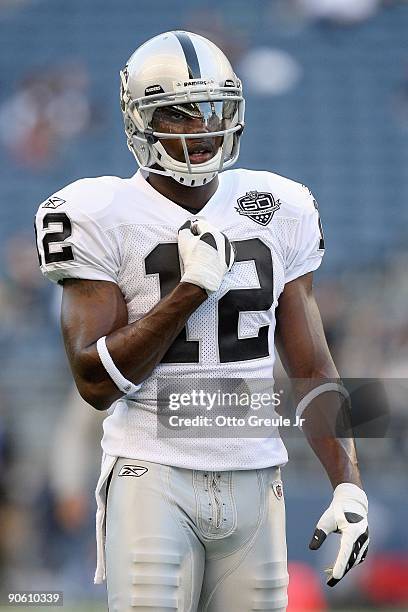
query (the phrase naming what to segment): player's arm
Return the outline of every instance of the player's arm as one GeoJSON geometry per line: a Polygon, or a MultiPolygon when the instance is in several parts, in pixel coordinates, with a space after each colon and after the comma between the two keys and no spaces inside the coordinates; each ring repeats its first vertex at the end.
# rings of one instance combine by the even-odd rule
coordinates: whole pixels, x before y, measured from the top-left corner
{"type": "Polygon", "coordinates": [[[147,314],[136,322],[128,324],[128,313],[125,300],[118,286],[112,282],[77,279],[65,279],[63,286],[63,296],[61,316],[62,331],[66,350],[71,367],[79,392],[88,403],[100,410],[106,409],[117,399],[123,395],[105,370],[98,353],[96,345],[99,338],[106,336],[106,345],[113,361],[125,378],[137,385],[147,378],[184,326],[189,317],[207,297],[205,289],[189,283],[180,283],[147,314]]]}
{"type": "MultiPolygon", "coordinates": [[[[277,347],[285,370],[292,380],[293,388],[297,403],[313,388],[329,380],[338,380],[339,376],[327,344],[318,307],[313,294],[312,281],[312,272],[302,276],[291,282],[287,283],[279,300],[276,337],[277,347]]],[[[316,397],[302,413],[304,419],[303,430],[311,446],[324,467],[334,489],[339,483],[348,482],[361,486],[360,476],[353,438],[339,439],[333,436],[332,420],[328,419],[326,430],[324,416],[327,411],[329,402],[334,414],[338,414],[344,404],[344,397],[336,391],[329,391],[316,397]]]]}
{"type": "MultiPolygon", "coordinates": [[[[337,437],[333,423],[338,420],[333,418],[344,411],[344,396],[337,391],[326,391],[319,394],[309,402],[302,414],[304,421],[302,428],[313,450],[326,470],[334,490],[333,501],[319,520],[310,545],[310,549],[318,549],[330,532],[341,532],[342,536],[339,552],[334,566],[330,569],[328,584],[333,587],[345,574],[350,568],[364,560],[367,551],[368,543],[367,510],[368,504],[366,496],[362,488],[353,437],[337,437]]],[[[338,380],[338,374],[327,345],[320,315],[313,293],[312,284],[312,273],[308,273],[286,284],[280,299],[277,314],[277,345],[282,362],[292,381],[297,402],[301,401],[312,389],[317,389],[328,380],[338,380]]]]}
{"type": "Polygon", "coordinates": [[[149,376],[183,328],[188,318],[212,292],[217,290],[225,274],[232,266],[235,255],[227,238],[203,220],[192,226],[190,221],[180,228],[178,242],[184,273],[179,284],[150,311],[136,322],[128,324],[128,312],[124,298],[118,286],[114,282],[68,279],[64,283],[62,309],[62,328],[66,350],[78,389],[83,398],[97,409],[106,409],[117,399],[123,395],[111,378],[101,360],[96,341],[105,336],[106,347],[115,367],[126,380],[138,385],[149,376]]]}

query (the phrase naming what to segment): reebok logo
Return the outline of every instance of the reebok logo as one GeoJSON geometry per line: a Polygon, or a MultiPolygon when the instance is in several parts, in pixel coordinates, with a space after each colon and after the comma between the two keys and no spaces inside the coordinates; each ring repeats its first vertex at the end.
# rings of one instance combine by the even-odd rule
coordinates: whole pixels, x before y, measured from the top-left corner
{"type": "Polygon", "coordinates": [[[134,465],[123,465],[118,475],[119,477],[124,476],[142,477],[148,470],[148,468],[142,466],[134,465]]]}
{"type": "Polygon", "coordinates": [[[65,200],[60,198],[56,196],[52,196],[44,203],[42,207],[44,208],[48,208],[55,209],[66,202],[65,200]]]}

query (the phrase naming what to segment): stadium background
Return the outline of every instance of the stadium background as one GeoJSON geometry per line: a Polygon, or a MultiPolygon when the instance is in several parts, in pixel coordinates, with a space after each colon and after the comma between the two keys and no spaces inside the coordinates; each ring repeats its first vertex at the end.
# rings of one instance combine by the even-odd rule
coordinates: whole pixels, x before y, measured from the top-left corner
{"type": "Polygon", "coordinates": [[[39,276],[31,222],[39,203],[58,188],[81,177],[108,174],[127,176],[134,172],[134,163],[126,148],[118,102],[118,72],[134,48],[151,36],[169,29],[189,29],[207,35],[226,51],[244,82],[247,102],[246,128],[240,161],[242,167],[271,170],[309,185],[318,199],[325,230],[327,252],[322,269],[316,275],[316,288],[330,343],[341,374],[350,377],[396,377],[394,433],[384,439],[358,440],[360,461],[369,498],[373,541],[368,561],[332,591],[323,587],[323,570],[335,552],[328,542],[319,554],[306,550],[317,517],[330,498],[330,487],[307,445],[300,439],[288,440],[292,459],[285,470],[291,586],[289,610],[408,608],[407,431],[404,378],[408,369],[407,265],[408,177],[408,4],[402,1],[358,0],[209,0],[205,1],[91,0],[1,0],[0,5],[0,577],[1,591],[63,589],[68,610],[105,610],[105,591],[92,584],[94,560],[92,491],[97,477],[102,415],[83,405],[73,391],[58,329],[59,292],[39,276]]]}

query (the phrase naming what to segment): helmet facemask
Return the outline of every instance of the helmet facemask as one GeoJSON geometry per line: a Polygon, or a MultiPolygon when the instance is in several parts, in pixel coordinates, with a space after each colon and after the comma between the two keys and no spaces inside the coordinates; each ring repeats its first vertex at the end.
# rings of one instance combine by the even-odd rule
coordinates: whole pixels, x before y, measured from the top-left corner
{"type": "Polygon", "coordinates": [[[125,70],[121,75],[122,84],[121,99],[129,148],[134,155],[140,167],[145,170],[171,177],[179,183],[189,186],[199,186],[210,182],[220,171],[229,167],[236,161],[239,153],[239,143],[244,123],[244,103],[240,82],[236,86],[232,83],[225,87],[215,87],[214,83],[203,81],[198,84],[185,87],[180,83],[176,83],[174,92],[155,92],[134,100],[130,97],[127,87],[127,75],[125,70]]]}

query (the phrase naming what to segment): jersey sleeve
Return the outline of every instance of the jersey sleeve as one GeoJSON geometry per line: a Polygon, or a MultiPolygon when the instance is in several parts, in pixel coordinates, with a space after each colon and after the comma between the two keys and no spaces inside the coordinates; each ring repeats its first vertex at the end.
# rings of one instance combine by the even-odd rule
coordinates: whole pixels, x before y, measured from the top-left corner
{"type": "Polygon", "coordinates": [[[99,198],[87,185],[84,189],[79,181],[53,195],[40,205],[35,218],[35,234],[40,266],[43,275],[55,283],[67,278],[76,278],[94,280],[104,280],[116,283],[119,269],[119,257],[112,240],[98,218],[98,207],[91,207],[91,214],[87,208],[86,204],[89,198],[99,198]]]}
{"type": "Polygon", "coordinates": [[[287,283],[307,273],[314,271],[320,266],[324,252],[324,237],[317,204],[311,192],[307,189],[308,193],[302,207],[302,213],[299,219],[296,230],[294,233],[292,242],[289,248],[286,262],[285,281],[287,283]]]}

